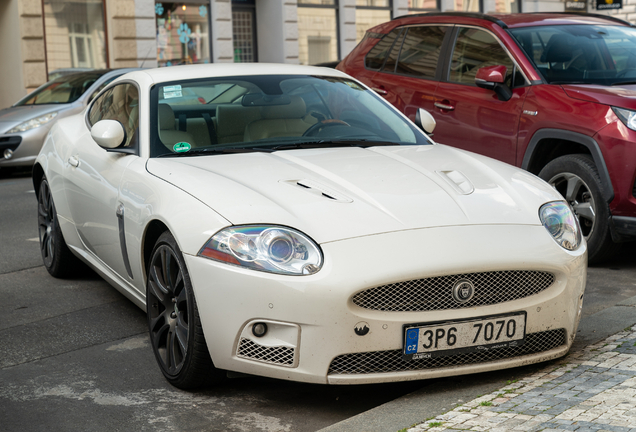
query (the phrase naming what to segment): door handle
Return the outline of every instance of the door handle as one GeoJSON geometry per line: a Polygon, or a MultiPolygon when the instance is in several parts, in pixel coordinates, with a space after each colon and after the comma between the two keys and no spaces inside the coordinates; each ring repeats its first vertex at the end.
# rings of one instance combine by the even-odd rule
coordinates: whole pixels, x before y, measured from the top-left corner
{"type": "Polygon", "coordinates": [[[77,157],[73,156],[71,156],[70,158],[69,156],[68,162],[71,166],[76,167],[78,167],[80,163],[79,159],[77,157]]]}
{"type": "Polygon", "coordinates": [[[434,105],[436,107],[443,110],[450,110],[448,111],[454,110],[454,106],[449,104],[445,104],[437,102],[435,102],[434,105]]]}
{"type": "Polygon", "coordinates": [[[380,95],[385,96],[388,94],[388,91],[385,90],[380,88],[370,88],[374,91],[380,95]]]}

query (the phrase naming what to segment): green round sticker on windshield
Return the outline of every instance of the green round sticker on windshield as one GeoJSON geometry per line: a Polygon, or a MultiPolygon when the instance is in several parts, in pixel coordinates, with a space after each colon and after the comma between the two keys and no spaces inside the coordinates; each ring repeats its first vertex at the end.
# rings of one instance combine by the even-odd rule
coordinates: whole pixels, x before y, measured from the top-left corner
{"type": "Polygon", "coordinates": [[[173,150],[178,153],[187,152],[191,149],[191,145],[189,143],[185,142],[178,142],[180,143],[176,143],[173,147],[173,150]]]}

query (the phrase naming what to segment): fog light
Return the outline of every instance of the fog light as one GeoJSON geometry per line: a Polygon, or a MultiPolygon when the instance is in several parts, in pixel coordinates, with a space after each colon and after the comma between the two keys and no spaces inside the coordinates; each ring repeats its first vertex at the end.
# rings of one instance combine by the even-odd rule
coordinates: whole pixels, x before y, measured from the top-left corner
{"type": "Polygon", "coordinates": [[[267,324],[263,323],[255,323],[252,328],[252,332],[255,336],[260,338],[266,334],[268,329],[267,324]]]}
{"type": "Polygon", "coordinates": [[[4,154],[4,158],[7,159],[7,160],[12,158],[13,154],[13,150],[9,149],[5,149],[4,154]]]}

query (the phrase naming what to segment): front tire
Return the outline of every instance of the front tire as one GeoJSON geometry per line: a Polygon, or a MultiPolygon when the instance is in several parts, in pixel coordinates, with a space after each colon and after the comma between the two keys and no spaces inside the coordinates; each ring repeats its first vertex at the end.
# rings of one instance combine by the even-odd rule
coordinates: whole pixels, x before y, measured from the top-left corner
{"type": "Polygon", "coordinates": [[[43,178],[40,183],[38,194],[38,227],[40,248],[44,265],[48,272],[53,276],[57,278],[62,278],[68,276],[81,265],[80,261],[75,257],[69,249],[64,239],[60,229],[57,215],[50,188],[47,179],[43,178]]]}
{"type": "Polygon", "coordinates": [[[609,219],[610,213],[608,204],[604,200],[601,193],[602,185],[598,171],[591,157],[583,154],[577,154],[563,156],[553,160],[544,167],[538,175],[552,185],[569,203],[577,217],[588,246],[588,260],[590,264],[597,264],[610,258],[620,249],[620,245],[612,241],[609,225],[609,219]]]}
{"type": "Polygon", "coordinates": [[[207,348],[191,283],[183,257],[173,236],[168,232],[164,232],[157,241],[152,252],[148,272],[146,307],[151,344],[157,361],[164,376],[174,386],[181,389],[191,389],[208,386],[223,381],[225,372],[215,368],[207,348]]]}

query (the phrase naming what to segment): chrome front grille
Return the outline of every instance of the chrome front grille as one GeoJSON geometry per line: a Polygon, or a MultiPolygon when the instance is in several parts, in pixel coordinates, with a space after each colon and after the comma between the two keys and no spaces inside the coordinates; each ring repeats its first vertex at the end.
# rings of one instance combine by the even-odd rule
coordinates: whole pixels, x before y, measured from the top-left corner
{"type": "Polygon", "coordinates": [[[275,365],[284,366],[293,366],[294,362],[294,348],[285,346],[277,346],[271,347],[258,344],[247,338],[241,338],[239,344],[237,351],[237,356],[243,358],[275,365]]]}
{"type": "Polygon", "coordinates": [[[548,351],[566,344],[566,329],[558,329],[526,335],[526,340],[523,346],[497,349],[485,352],[476,352],[460,354],[452,356],[429,359],[403,360],[401,350],[397,350],[357,353],[341,355],[335,358],[332,362],[329,369],[328,375],[351,374],[365,374],[410,371],[421,371],[447,367],[489,362],[548,351]]]}
{"type": "Polygon", "coordinates": [[[548,272],[519,270],[517,271],[502,271],[462,274],[434,277],[395,283],[369,289],[355,294],[352,300],[354,304],[362,308],[373,310],[397,312],[408,311],[431,311],[466,308],[478,306],[491,305],[527,297],[539,293],[553,284],[555,280],[554,275],[548,272]],[[474,295],[471,300],[461,303],[455,300],[452,293],[454,285],[462,279],[470,280],[474,286],[474,295]]]}

